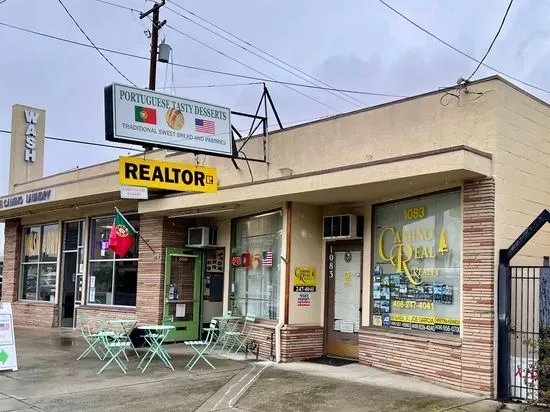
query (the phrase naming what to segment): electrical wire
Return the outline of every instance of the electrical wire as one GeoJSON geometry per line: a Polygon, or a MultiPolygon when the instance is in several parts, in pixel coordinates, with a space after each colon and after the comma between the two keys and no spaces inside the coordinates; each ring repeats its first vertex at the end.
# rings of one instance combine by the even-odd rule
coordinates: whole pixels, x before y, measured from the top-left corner
{"type": "MultiPolygon", "coordinates": [[[[221,55],[261,75],[266,77],[271,80],[275,80],[273,78],[249,65],[219,50],[196,38],[191,35],[180,30],[169,24],[166,24],[166,28],[167,27],[184,36],[211,50],[216,52],[221,55]]],[[[283,86],[313,101],[332,110],[338,114],[339,110],[325,103],[320,100],[300,91],[295,89],[287,84],[283,84],[283,86]]]]}
{"type": "Polygon", "coordinates": [[[90,43],[97,51],[107,62],[110,66],[114,68],[122,77],[132,85],[137,87],[135,83],[134,83],[117,68],[103,53],[95,44],[87,34],[82,28],[61,0],[57,0],[61,5],[70,18],[81,32],[87,39],[90,43]]]}
{"type": "MultiPolygon", "coordinates": [[[[247,45],[277,61],[304,75],[329,88],[334,90],[334,87],[320,79],[310,74],[272,54],[256,46],[250,42],[241,38],[206,19],[180,5],[173,0],[172,3],[177,7],[194,16],[204,22],[247,45]]],[[[357,99],[352,96],[349,96],[344,92],[341,93],[345,95],[351,99],[362,105],[365,105],[365,103],[357,99]]],[[[310,82],[311,85],[315,83],[310,82]]],[[[299,77],[303,79],[300,75],[299,77]]]]}
{"type": "MultiPolygon", "coordinates": [[[[296,73],[279,64],[274,62],[255,52],[222,35],[211,29],[195,21],[171,8],[166,5],[166,9],[194,24],[221,38],[230,43],[279,68],[313,85],[317,85],[307,78],[296,73]]],[[[348,98],[343,97],[331,91],[327,91],[332,95],[356,107],[362,108],[366,106],[366,104],[354,98],[351,98],[359,103],[358,104],[348,98]]],[[[173,2],[174,5],[198,17],[197,15],[188,11],[177,3],[173,2]]],[[[216,27],[215,25],[201,18],[203,20],[216,27]]],[[[248,43],[248,42],[238,39],[244,43],[248,43]]],[[[263,51],[262,51],[264,54],[269,54],[263,51]]],[[[228,32],[227,33],[237,38],[228,32]]]]}
{"type": "MultiPolygon", "coordinates": [[[[88,141],[78,140],[48,136],[45,136],[45,139],[56,141],[79,144],[95,146],[114,149],[119,149],[139,152],[143,151],[140,149],[135,149],[127,147],[97,143],[88,141]]],[[[9,130],[0,129],[0,133],[10,134],[13,133],[9,130]]]]}
{"type": "Polygon", "coordinates": [[[468,78],[467,81],[471,81],[470,80],[475,74],[479,69],[490,52],[493,46],[499,35],[507,17],[509,11],[513,3],[513,0],[510,0],[509,4],[503,17],[497,32],[494,37],[487,51],[479,63],[476,68],[468,78]]]}
{"type": "MultiPolygon", "coordinates": [[[[216,84],[200,85],[178,86],[174,87],[170,87],[170,89],[176,88],[177,89],[183,89],[204,88],[226,87],[242,86],[259,85],[264,84],[261,82],[251,82],[247,83],[242,83],[220,84],[216,84]]],[[[161,89],[168,89],[168,87],[163,87],[165,88],[158,88],[161,89]]]]}
{"type": "MultiPolygon", "coordinates": [[[[275,84],[288,85],[319,90],[329,90],[343,92],[353,94],[375,96],[393,98],[404,98],[408,96],[400,95],[388,94],[346,89],[331,88],[327,87],[315,86],[299,83],[289,82],[264,78],[260,77],[241,74],[218,70],[195,66],[187,65],[179,63],[173,63],[176,67],[222,75],[275,84]]],[[[94,46],[84,43],[60,37],[17,26],[0,21],[0,26],[6,27],[47,38],[71,44],[89,48],[95,48],[94,46]]],[[[96,47],[102,51],[108,53],[129,57],[146,61],[150,61],[150,58],[126,52],[102,47],[96,47]]],[[[542,90],[549,93],[550,91],[542,90]]]]}
{"type": "MultiPolygon", "coordinates": [[[[383,0],[377,0],[383,5],[420,30],[431,37],[450,48],[456,52],[469,59],[479,64],[481,61],[452,45],[418,24],[396,9],[391,6],[383,0]]],[[[550,94],[550,90],[537,86],[531,83],[525,81],[506,73],[487,64],[483,62],[481,65],[497,73],[507,77],[517,82],[530,87],[537,90],[550,94]]]]}

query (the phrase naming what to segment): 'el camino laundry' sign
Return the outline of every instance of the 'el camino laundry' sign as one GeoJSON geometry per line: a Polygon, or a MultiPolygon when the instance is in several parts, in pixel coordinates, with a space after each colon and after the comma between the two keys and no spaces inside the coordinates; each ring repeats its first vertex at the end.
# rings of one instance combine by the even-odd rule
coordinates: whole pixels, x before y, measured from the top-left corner
{"type": "Polygon", "coordinates": [[[53,201],[55,197],[55,193],[53,189],[46,189],[20,194],[14,194],[4,197],[0,197],[0,210],[10,209],[20,207],[53,201]]]}

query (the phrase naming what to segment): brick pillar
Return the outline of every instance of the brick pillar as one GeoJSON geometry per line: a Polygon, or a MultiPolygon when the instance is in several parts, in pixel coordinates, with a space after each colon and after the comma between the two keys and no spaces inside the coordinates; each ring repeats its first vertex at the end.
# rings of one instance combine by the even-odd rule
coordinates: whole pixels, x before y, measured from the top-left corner
{"type": "Polygon", "coordinates": [[[166,247],[183,247],[185,243],[186,231],[180,221],[160,216],[140,215],[140,234],[161,258],[157,259],[154,254],[140,237],[139,242],[139,259],[137,279],[137,290],[136,313],[140,323],[149,323],[158,324],[162,320],[163,310],[166,247]]]}
{"type": "Polygon", "coordinates": [[[162,317],[162,303],[164,284],[164,254],[163,229],[164,217],[140,215],[140,233],[142,237],[146,239],[149,244],[156,253],[160,255],[160,259],[157,259],[154,254],[141,238],[139,240],[139,258],[137,280],[137,291],[136,312],[138,320],[142,323],[147,323],[158,324],[162,317]]]}
{"type": "Polygon", "coordinates": [[[463,315],[462,368],[462,385],[464,390],[493,395],[493,374],[494,323],[495,257],[495,184],[493,179],[485,179],[477,181],[465,183],[463,197],[463,315]]]}
{"type": "Polygon", "coordinates": [[[20,219],[11,219],[5,221],[5,229],[4,233],[5,237],[4,252],[3,283],[2,281],[2,301],[5,302],[17,301],[20,269],[21,243],[21,224],[20,219]]]}

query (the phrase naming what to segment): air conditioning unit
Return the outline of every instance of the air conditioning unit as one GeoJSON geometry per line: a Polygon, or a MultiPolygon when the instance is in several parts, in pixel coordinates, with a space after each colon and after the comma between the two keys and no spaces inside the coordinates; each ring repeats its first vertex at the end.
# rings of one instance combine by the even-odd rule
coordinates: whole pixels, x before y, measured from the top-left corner
{"type": "Polygon", "coordinates": [[[323,217],[324,230],[323,228],[323,238],[332,240],[339,239],[358,239],[363,237],[363,216],[359,216],[348,214],[344,215],[328,216],[323,217]]]}
{"type": "Polygon", "coordinates": [[[217,228],[201,227],[188,228],[188,247],[200,247],[217,246],[217,228]]]}

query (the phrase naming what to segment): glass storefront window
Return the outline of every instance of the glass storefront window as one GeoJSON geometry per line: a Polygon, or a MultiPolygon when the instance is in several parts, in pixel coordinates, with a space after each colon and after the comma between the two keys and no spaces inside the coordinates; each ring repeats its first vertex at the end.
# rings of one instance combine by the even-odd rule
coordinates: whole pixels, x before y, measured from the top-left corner
{"type": "Polygon", "coordinates": [[[282,210],[270,213],[239,219],[233,221],[232,252],[232,259],[233,273],[231,287],[231,301],[232,309],[242,315],[250,314],[260,318],[277,320],[279,315],[279,291],[281,266],[280,261],[282,242],[282,210]]]}
{"type": "Polygon", "coordinates": [[[374,233],[373,240],[375,263],[372,273],[373,325],[378,326],[442,333],[456,335],[460,335],[460,298],[461,294],[460,277],[462,219],[461,218],[461,192],[457,191],[377,206],[374,209],[374,233]]]}
{"type": "Polygon", "coordinates": [[[57,270],[57,261],[59,245],[59,228],[57,224],[51,224],[23,228],[22,250],[23,256],[22,261],[21,280],[20,299],[29,300],[35,300],[55,302],[57,270]]]}
{"type": "MultiPolygon", "coordinates": [[[[91,230],[88,290],[88,302],[94,304],[129,306],[136,306],[138,251],[138,243],[137,239],[124,257],[115,256],[111,250],[105,248],[113,224],[114,216],[105,217],[92,219],[91,230]]],[[[135,229],[139,231],[139,216],[125,216],[135,229]]]]}

